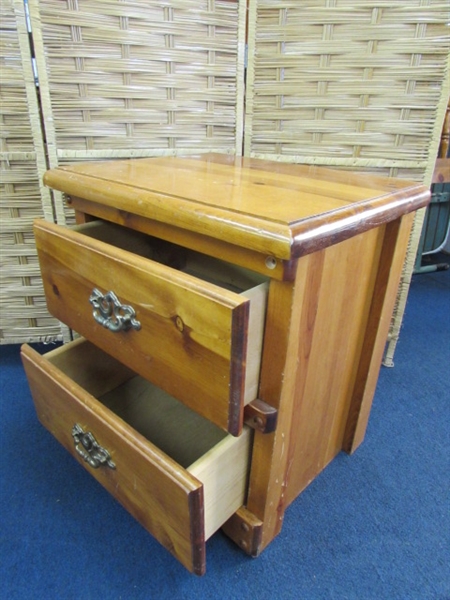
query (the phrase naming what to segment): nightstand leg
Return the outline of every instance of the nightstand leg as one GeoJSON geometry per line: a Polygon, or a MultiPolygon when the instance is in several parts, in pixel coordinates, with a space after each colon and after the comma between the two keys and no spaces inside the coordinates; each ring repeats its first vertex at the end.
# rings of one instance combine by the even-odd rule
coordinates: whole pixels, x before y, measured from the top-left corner
{"type": "Polygon", "coordinates": [[[226,535],[232,539],[236,544],[248,554],[253,557],[257,557],[261,550],[262,531],[263,523],[249,511],[245,507],[241,507],[224,525],[222,529],[226,535]]]}

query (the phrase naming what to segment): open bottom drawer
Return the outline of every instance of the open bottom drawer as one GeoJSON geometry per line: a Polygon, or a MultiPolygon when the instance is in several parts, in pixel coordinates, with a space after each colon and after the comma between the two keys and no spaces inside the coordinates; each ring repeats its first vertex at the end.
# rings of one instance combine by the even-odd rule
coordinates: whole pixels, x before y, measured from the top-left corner
{"type": "Polygon", "coordinates": [[[40,421],[81,464],[157,539],[188,569],[202,575],[205,570],[205,542],[245,501],[251,441],[251,431],[245,426],[240,437],[231,436],[148,382],[84,339],[80,339],[42,356],[26,345],[22,347],[22,358],[40,421]]]}

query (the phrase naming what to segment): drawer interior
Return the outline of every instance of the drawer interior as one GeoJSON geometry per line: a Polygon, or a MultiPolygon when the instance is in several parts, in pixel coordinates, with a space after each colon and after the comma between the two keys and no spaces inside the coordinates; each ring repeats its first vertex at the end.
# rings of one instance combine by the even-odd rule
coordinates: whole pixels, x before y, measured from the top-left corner
{"type": "Polygon", "coordinates": [[[115,224],[99,220],[76,226],[75,230],[85,235],[138,255],[155,261],[236,293],[242,293],[268,281],[267,277],[244,268],[186,248],[115,224]]]}
{"type": "Polygon", "coordinates": [[[205,540],[219,529],[226,519],[232,515],[245,501],[249,460],[251,430],[244,428],[240,438],[235,438],[191,410],[140,376],[136,376],[99,398],[101,402],[153,444],[202,482],[204,488],[205,540]]]}
{"type": "Polygon", "coordinates": [[[111,391],[99,397],[99,401],[174,460],[186,469],[227,436],[225,432],[140,376],[135,376],[111,391]]]}

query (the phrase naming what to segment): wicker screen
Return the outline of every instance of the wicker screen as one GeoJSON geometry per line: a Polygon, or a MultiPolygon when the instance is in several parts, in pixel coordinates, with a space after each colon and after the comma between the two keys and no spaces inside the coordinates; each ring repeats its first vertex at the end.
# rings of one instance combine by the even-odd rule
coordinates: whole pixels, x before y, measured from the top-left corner
{"type": "Polygon", "coordinates": [[[0,0],[0,84],[1,147],[0,230],[1,258],[0,343],[13,343],[61,340],[61,328],[59,323],[47,313],[32,229],[33,220],[37,217],[53,218],[50,194],[41,184],[41,178],[45,168],[45,159],[40,127],[40,119],[29,48],[28,34],[26,28],[23,3],[10,0],[0,0]]]}
{"type": "MultiPolygon", "coordinates": [[[[366,171],[430,182],[448,95],[448,0],[185,0],[28,0],[39,85],[35,86],[23,0],[0,0],[1,58],[2,179],[1,212],[1,343],[58,339],[67,332],[47,314],[31,230],[32,220],[39,215],[63,223],[71,221],[60,193],[51,194],[41,183],[44,169],[66,162],[195,153],[210,151],[241,154],[245,128],[245,153],[253,156],[366,171]],[[246,31],[248,42],[248,67],[244,68],[246,31]]],[[[399,315],[406,300],[410,273],[405,272],[399,315]]],[[[412,242],[409,264],[414,262],[415,250],[412,242]]],[[[396,339],[401,318],[392,330],[396,339]]],[[[420,235],[420,219],[412,239],[420,235]]]]}
{"type": "Polygon", "coordinates": [[[248,76],[245,149],[249,155],[306,163],[357,169],[422,181],[430,181],[439,142],[441,124],[448,96],[444,86],[448,65],[449,39],[448,35],[449,1],[429,0],[251,0],[249,30],[249,72],[248,76]]]}
{"type": "Polygon", "coordinates": [[[219,0],[167,0],[162,2],[143,0],[31,0],[30,5],[40,81],[44,82],[43,106],[49,140],[58,159],[122,156],[154,155],[207,150],[234,152],[241,144],[243,88],[241,84],[244,54],[238,37],[244,34],[245,28],[239,29],[239,19],[245,19],[245,12],[239,12],[238,2],[219,0]]]}

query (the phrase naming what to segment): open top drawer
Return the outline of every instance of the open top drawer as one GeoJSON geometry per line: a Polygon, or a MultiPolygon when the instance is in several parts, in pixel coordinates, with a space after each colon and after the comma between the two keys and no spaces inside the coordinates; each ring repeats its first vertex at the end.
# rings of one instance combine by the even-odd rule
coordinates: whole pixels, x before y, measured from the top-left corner
{"type": "Polygon", "coordinates": [[[39,419],[42,423],[62,444],[142,525],[191,571],[201,575],[205,569],[205,541],[245,502],[252,432],[245,425],[241,436],[232,437],[128,369],[87,341],[80,339],[42,356],[28,346],[22,347],[22,357],[39,419]]]}
{"type": "Polygon", "coordinates": [[[268,282],[260,275],[123,227],[100,221],[89,223],[72,230],[40,220],[35,225],[36,241],[49,311],[57,318],[129,367],[197,412],[234,435],[240,435],[243,423],[243,407],[257,398],[268,282]]]}

